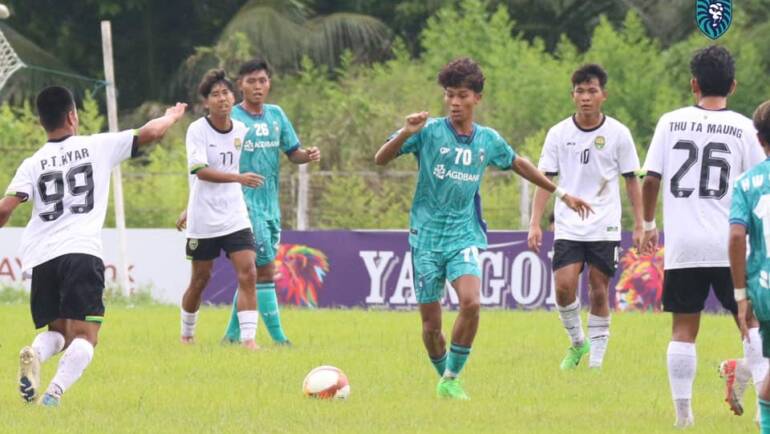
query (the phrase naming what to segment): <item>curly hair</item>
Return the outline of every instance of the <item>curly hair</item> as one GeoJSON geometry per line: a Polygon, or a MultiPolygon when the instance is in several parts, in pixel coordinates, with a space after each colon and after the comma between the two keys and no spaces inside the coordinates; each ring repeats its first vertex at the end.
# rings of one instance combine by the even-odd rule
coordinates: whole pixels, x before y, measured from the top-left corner
{"type": "Polygon", "coordinates": [[[225,71],[221,69],[212,69],[207,72],[202,79],[198,87],[198,92],[204,99],[208,97],[215,85],[221,83],[225,85],[231,92],[234,92],[234,88],[232,83],[228,78],[225,71]]]}
{"type": "Polygon", "coordinates": [[[440,85],[444,88],[452,87],[456,88],[463,87],[467,88],[477,93],[481,93],[483,90],[485,78],[481,69],[477,63],[469,58],[459,58],[450,62],[442,68],[438,75],[437,80],[440,85]]]}
{"type": "Polygon", "coordinates": [[[759,134],[766,144],[770,145],[770,100],[767,100],[758,106],[753,115],[753,123],[759,134]]]}
{"type": "Polygon", "coordinates": [[[690,62],[691,75],[695,78],[700,88],[702,96],[727,96],[730,92],[732,84],[735,78],[735,62],[730,52],[724,47],[713,45],[697,51],[690,62]]]}

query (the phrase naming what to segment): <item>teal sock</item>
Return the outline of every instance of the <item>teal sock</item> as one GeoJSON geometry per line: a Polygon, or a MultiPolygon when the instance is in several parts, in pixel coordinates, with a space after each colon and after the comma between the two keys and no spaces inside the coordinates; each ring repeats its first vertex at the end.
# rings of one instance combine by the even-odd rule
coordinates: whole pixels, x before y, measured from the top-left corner
{"type": "Polygon", "coordinates": [[[770,401],[766,401],[761,399],[759,400],[760,408],[760,426],[762,434],[770,434],[770,401]]]}
{"type": "Polygon", "coordinates": [[[444,354],[437,358],[434,358],[429,356],[430,360],[434,367],[438,371],[439,376],[443,376],[446,369],[447,361],[447,357],[448,357],[445,351],[444,354]]]}
{"type": "Polygon", "coordinates": [[[463,346],[458,344],[452,343],[450,347],[449,356],[448,354],[446,369],[444,373],[444,377],[458,377],[470,355],[471,347],[463,346]]]}
{"type": "Polygon", "coordinates": [[[277,343],[286,343],[288,340],[281,326],[280,315],[274,282],[268,283],[260,283],[256,284],[258,303],[258,309],[264,323],[272,339],[277,343]]]}
{"type": "Polygon", "coordinates": [[[236,343],[240,341],[240,326],[237,314],[238,313],[237,308],[238,291],[236,287],[236,291],[233,300],[231,316],[225,333],[225,339],[233,343],[236,343]]]}

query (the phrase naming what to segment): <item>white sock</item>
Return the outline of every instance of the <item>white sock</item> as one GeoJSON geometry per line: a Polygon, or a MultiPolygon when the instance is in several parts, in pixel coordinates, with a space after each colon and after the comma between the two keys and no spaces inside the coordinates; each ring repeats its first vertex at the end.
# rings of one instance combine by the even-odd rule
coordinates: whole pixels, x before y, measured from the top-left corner
{"type": "Polygon", "coordinates": [[[588,334],[591,342],[590,353],[589,367],[596,368],[601,367],[608,344],[610,320],[610,316],[604,317],[597,316],[589,313],[588,318],[588,334]]]}
{"type": "Polygon", "coordinates": [[[78,380],[93,358],[94,352],[94,347],[87,340],[80,338],[75,338],[59,361],[59,365],[56,373],[50,384],[46,393],[59,397],[73,384],[78,380]]]}
{"type": "Polygon", "coordinates": [[[575,300],[573,303],[567,306],[557,306],[560,319],[567,333],[571,340],[573,346],[577,347],[584,343],[585,339],[580,316],[580,304],[579,300],[575,300]]]}
{"type": "Polygon", "coordinates": [[[254,310],[247,311],[239,311],[237,314],[239,322],[241,335],[240,338],[241,342],[249,340],[254,340],[256,336],[257,325],[258,317],[258,311],[254,310]]]}
{"type": "MultiPolygon", "coordinates": [[[[744,341],[744,355],[746,363],[751,373],[752,380],[756,386],[760,385],[767,375],[768,371],[768,360],[762,356],[762,339],[758,328],[751,328],[749,331],[749,342],[744,341]]],[[[760,390],[758,386],[756,390],[760,390]]]]}
{"type": "Polygon", "coordinates": [[[668,346],[667,357],[668,373],[672,397],[674,401],[678,419],[692,418],[691,400],[692,398],[692,388],[696,372],[697,360],[696,351],[696,347],[694,343],[671,341],[668,346]]]}
{"type": "Polygon", "coordinates": [[[195,334],[195,330],[198,316],[198,312],[190,313],[185,311],[184,308],[181,308],[181,337],[193,337],[195,334]]]}
{"type": "Polygon", "coordinates": [[[36,336],[31,346],[36,352],[40,362],[43,363],[62,350],[65,343],[65,338],[61,333],[54,331],[45,331],[36,336]]]}

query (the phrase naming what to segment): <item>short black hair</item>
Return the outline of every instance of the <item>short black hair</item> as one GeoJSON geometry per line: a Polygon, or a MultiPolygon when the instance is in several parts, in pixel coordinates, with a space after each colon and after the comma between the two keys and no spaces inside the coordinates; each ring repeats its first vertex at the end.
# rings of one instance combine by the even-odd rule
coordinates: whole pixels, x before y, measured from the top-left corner
{"type": "Polygon", "coordinates": [[[234,88],[232,82],[227,77],[226,72],[222,69],[212,69],[207,72],[202,79],[198,87],[199,94],[204,98],[208,98],[213,88],[217,84],[222,83],[232,92],[234,92],[234,88]]]}
{"type": "Polygon", "coordinates": [[[450,62],[442,68],[438,75],[437,80],[440,85],[444,88],[452,87],[456,88],[461,87],[465,87],[472,90],[477,93],[481,93],[483,90],[485,78],[481,69],[477,63],[469,58],[459,58],[450,62]]]}
{"type": "Polygon", "coordinates": [[[75,109],[75,101],[71,92],[66,88],[59,86],[52,86],[44,89],[36,96],[36,106],[39,120],[44,129],[49,132],[53,131],[60,127],[64,124],[67,114],[75,109]]]}
{"type": "Polygon", "coordinates": [[[267,61],[263,58],[258,56],[242,64],[239,70],[238,74],[239,78],[257,71],[265,71],[269,78],[272,74],[270,66],[267,61]]]}
{"type": "Polygon", "coordinates": [[[571,79],[573,88],[579,84],[586,83],[595,78],[598,80],[599,84],[602,89],[606,86],[608,79],[608,75],[604,68],[597,64],[585,64],[573,72],[571,79]]]}
{"type": "Polygon", "coordinates": [[[690,63],[691,74],[696,80],[701,91],[701,96],[727,96],[730,92],[731,87],[735,77],[735,65],[734,60],[731,54],[725,47],[713,45],[696,52],[690,63]]]}
{"type": "Polygon", "coordinates": [[[768,100],[758,106],[753,115],[753,123],[759,134],[766,144],[770,144],[770,100],[768,100]]]}

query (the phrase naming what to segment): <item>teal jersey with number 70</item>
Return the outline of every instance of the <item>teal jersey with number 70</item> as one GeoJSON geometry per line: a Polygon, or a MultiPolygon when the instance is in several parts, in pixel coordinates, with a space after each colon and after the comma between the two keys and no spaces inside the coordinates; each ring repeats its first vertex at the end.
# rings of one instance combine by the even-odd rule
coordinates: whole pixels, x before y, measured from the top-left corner
{"type": "Polygon", "coordinates": [[[405,141],[398,155],[413,154],[418,162],[418,179],[410,214],[410,229],[409,242],[412,247],[425,250],[445,252],[473,246],[483,248],[487,247],[486,227],[481,214],[481,201],[479,191],[485,169],[490,165],[506,170],[510,169],[516,154],[504,139],[493,129],[475,124],[470,136],[459,135],[447,118],[431,118],[422,129],[405,141]]]}
{"type": "Polygon", "coordinates": [[[740,224],[745,226],[749,237],[750,249],[746,268],[748,297],[752,302],[753,309],[759,321],[770,321],[770,258],[769,254],[770,238],[770,160],[766,160],[746,172],[738,178],[734,187],[730,215],[730,224],[740,224]]]}

